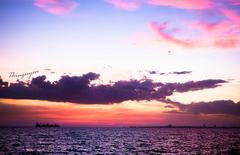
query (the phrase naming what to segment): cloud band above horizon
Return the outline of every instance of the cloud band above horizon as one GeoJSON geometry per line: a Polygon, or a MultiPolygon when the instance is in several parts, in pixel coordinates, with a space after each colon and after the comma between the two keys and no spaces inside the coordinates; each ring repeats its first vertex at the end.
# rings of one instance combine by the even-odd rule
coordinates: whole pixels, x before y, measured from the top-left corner
{"type": "Polygon", "coordinates": [[[52,101],[63,102],[70,102],[82,104],[107,104],[120,103],[126,101],[137,101],[148,100],[146,101],[164,99],[169,96],[170,96],[175,92],[182,92],[194,91],[218,87],[222,84],[228,82],[220,79],[211,79],[199,81],[191,81],[183,83],[167,83],[155,82],[151,79],[133,80],[122,80],[115,82],[111,84],[92,84],[93,80],[98,80],[101,74],[90,72],[81,76],[63,76],[57,81],[51,82],[46,80],[46,76],[39,76],[32,79],[30,83],[25,83],[21,81],[17,83],[13,83],[9,84],[1,79],[0,82],[0,98],[25,99],[32,99],[52,101]]]}

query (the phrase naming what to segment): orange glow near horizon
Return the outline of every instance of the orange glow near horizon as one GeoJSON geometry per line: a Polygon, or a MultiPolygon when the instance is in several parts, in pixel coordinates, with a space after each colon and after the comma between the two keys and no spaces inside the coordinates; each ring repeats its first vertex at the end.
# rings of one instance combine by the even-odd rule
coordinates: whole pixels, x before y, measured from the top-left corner
{"type": "MultiPolygon", "coordinates": [[[[72,103],[52,102],[36,100],[24,100],[4,99],[0,99],[0,106],[6,107],[2,110],[6,112],[1,116],[0,121],[2,126],[11,124],[12,125],[22,125],[33,126],[36,122],[49,123],[56,123],[65,126],[128,126],[159,125],[165,125],[169,124],[180,125],[196,125],[214,122],[221,125],[226,121],[233,125],[240,119],[232,116],[210,115],[198,115],[188,114],[166,113],[171,109],[164,107],[166,104],[154,102],[125,102],[121,104],[104,105],[88,104],[76,104],[72,103]]],[[[176,108],[173,109],[178,110],[176,108]]]]}
{"type": "Polygon", "coordinates": [[[70,125],[78,124],[81,125],[104,125],[102,126],[108,125],[112,126],[113,125],[122,125],[143,124],[140,122],[147,122],[147,120],[154,121],[161,120],[161,118],[156,119],[152,116],[159,114],[164,111],[164,106],[160,104],[157,108],[153,103],[150,104],[133,102],[131,103],[128,102],[128,107],[125,103],[121,104],[103,105],[90,104],[92,105],[83,104],[79,104],[56,102],[52,102],[36,100],[22,100],[6,99],[2,99],[0,102],[5,104],[17,106],[18,107],[24,109],[29,113],[47,122],[56,121],[63,124],[70,125]],[[143,118],[144,115],[147,118],[143,118]]]}

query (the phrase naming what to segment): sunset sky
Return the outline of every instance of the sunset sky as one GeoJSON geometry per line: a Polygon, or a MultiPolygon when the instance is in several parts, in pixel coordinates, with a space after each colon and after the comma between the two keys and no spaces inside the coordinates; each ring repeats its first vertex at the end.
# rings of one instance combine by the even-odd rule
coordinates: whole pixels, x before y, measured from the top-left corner
{"type": "Polygon", "coordinates": [[[203,125],[240,126],[240,14],[240,0],[88,0],[0,0],[0,7],[0,103],[0,126],[33,126],[36,122],[45,123],[57,123],[64,126],[116,126],[161,125],[203,125]],[[16,77],[17,75],[28,74],[35,72],[30,76],[16,77]],[[13,71],[15,76],[10,76],[13,71]]]}

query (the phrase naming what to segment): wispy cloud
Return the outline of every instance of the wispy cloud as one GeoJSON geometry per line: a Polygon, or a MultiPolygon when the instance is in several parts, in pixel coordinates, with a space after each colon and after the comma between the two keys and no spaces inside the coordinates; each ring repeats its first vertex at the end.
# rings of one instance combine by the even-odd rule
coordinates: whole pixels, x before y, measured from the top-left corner
{"type": "Polygon", "coordinates": [[[51,71],[51,69],[50,68],[46,68],[46,69],[43,70],[45,71],[51,71]]]}
{"type": "Polygon", "coordinates": [[[113,5],[114,7],[122,9],[131,10],[135,10],[139,8],[140,8],[141,5],[140,0],[104,0],[107,2],[113,5]]]}
{"type": "Polygon", "coordinates": [[[161,23],[155,22],[151,22],[150,25],[153,30],[157,33],[162,40],[166,42],[175,44],[186,47],[192,47],[194,46],[194,42],[191,40],[187,40],[179,39],[173,36],[175,35],[168,33],[167,34],[168,24],[169,23],[161,23]]]}
{"type": "Polygon", "coordinates": [[[170,73],[180,75],[187,74],[191,74],[193,72],[191,71],[177,71],[173,72],[170,73]]]}
{"type": "Polygon", "coordinates": [[[228,9],[221,9],[222,13],[230,20],[234,23],[239,25],[240,27],[240,14],[239,14],[232,10],[228,9]]]}
{"type": "MultiPolygon", "coordinates": [[[[227,48],[231,48],[238,47],[240,44],[240,26],[237,20],[238,16],[232,15],[234,17],[229,17],[229,19],[218,22],[212,23],[205,22],[201,21],[195,22],[191,22],[185,21],[191,31],[192,34],[197,33],[199,34],[195,36],[193,35],[191,38],[187,39],[183,36],[175,37],[177,33],[169,33],[170,28],[169,23],[161,23],[155,22],[155,21],[150,23],[150,26],[153,30],[158,36],[160,40],[166,43],[170,43],[181,46],[187,48],[209,47],[227,48]],[[227,21],[231,18],[234,18],[230,20],[232,21],[227,21]]],[[[179,31],[184,31],[182,27],[182,29],[178,27],[179,31]]]]}
{"type": "Polygon", "coordinates": [[[193,72],[191,71],[182,71],[168,72],[166,73],[153,70],[146,70],[147,73],[154,75],[169,75],[173,74],[178,75],[183,75],[190,74],[193,72]]]}
{"type": "Polygon", "coordinates": [[[79,3],[74,0],[35,0],[35,1],[34,5],[38,7],[44,11],[52,14],[59,15],[68,15],[72,13],[75,9],[79,7],[79,3]]]}
{"type": "Polygon", "coordinates": [[[238,0],[230,0],[231,5],[240,5],[240,1],[238,0]]]}
{"type": "Polygon", "coordinates": [[[123,0],[105,0],[114,6],[122,9],[133,10],[139,9],[141,7],[147,5],[152,6],[171,7],[176,9],[189,10],[194,19],[181,19],[181,23],[186,26],[180,27],[176,27],[176,23],[171,23],[171,21],[165,22],[162,21],[158,22],[153,20],[150,24],[151,29],[153,29],[155,33],[158,33],[159,41],[167,44],[171,44],[180,46],[186,48],[212,47],[217,48],[234,48],[240,46],[240,15],[238,11],[233,7],[239,7],[239,1],[235,0],[218,1],[216,0],[195,0],[191,1],[183,0],[182,1],[178,0],[129,0],[131,1],[123,0]],[[177,29],[183,33],[179,34],[172,33],[172,29],[177,29]],[[202,14],[206,16],[203,21],[203,17],[197,17],[202,14]],[[187,32],[189,33],[189,37],[183,34],[187,32]],[[209,14],[211,11],[214,15],[209,14]],[[197,22],[198,26],[195,26],[197,22]]]}
{"type": "Polygon", "coordinates": [[[186,0],[180,0],[182,1],[178,0],[147,0],[147,3],[151,5],[166,6],[178,8],[189,9],[205,9],[211,7],[213,4],[211,0],[194,0],[190,1],[186,0]]]}

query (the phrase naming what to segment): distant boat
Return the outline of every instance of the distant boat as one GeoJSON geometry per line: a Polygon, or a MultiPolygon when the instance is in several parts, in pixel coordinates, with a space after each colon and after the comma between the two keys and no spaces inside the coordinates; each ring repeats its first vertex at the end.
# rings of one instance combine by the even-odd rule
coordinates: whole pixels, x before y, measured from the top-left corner
{"type": "Polygon", "coordinates": [[[173,126],[174,125],[170,124],[166,126],[169,128],[172,128],[173,126]]]}
{"type": "Polygon", "coordinates": [[[44,124],[36,123],[35,127],[60,127],[60,125],[56,124],[44,124]]]}

